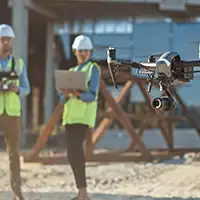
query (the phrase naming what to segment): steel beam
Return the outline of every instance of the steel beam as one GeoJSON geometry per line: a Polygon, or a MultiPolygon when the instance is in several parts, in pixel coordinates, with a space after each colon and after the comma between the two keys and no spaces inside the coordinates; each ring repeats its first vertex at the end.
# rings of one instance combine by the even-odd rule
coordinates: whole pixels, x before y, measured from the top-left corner
{"type": "MultiPolygon", "coordinates": [[[[29,17],[27,9],[24,7],[23,2],[22,0],[13,0],[12,13],[12,25],[16,35],[16,40],[15,38],[14,43],[13,52],[14,56],[23,58],[25,65],[27,65],[28,61],[28,27],[29,17]]],[[[26,97],[25,97],[21,99],[22,105],[22,148],[25,147],[26,142],[27,122],[27,101],[26,97]]]]}
{"type": "Polygon", "coordinates": [[[47,24],[46,37],[46,57],[45,76],[45,81],[44,101],[44,115],[43,120],[44,118],[44,124],[46,124],[51,116],[53,112],[54,103],[54,98],[55,94],[54,93],[55,89],[54,80],[54,72],[57,67],[57,65],[54,59],[54,51],[53,47],[54,43],[53,26],[53,23],[49,23],[47,24]]]}
{"type": "MultiPolygon", "coordinates": [[[[30,9],[50,19],[56,21],[54,20],[59,20],[60,18],[58,14],[53,11],[50,11],[49,9],[41,7],[40,5],[31,0],[20,0],[26,8],[30,9]]],[[[16,0],[9,0],[8,2],[8,6],[11,7],[15,6],[15,4],[16,0]]]]}

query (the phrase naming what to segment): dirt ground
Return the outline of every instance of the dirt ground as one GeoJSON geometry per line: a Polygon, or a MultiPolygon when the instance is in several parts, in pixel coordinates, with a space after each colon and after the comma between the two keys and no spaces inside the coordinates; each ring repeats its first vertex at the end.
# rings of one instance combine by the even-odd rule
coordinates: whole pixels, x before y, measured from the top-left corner
{"type": "MultiPolygon", "coordinates": [[[[142,163],[138,164],[132,163],[119,163],[103,165],[88,165],[87,170],[88,191],[89,191],[91,199],[100,200],[106,199],[107,200],[132,200],[153,200],[160,199],[164,200],[169,198],[174,200],[191,199],[200,199],[200,162],[191,160],[189,162],[185,162],[181,164],[172,162],[156,164],[148,163],[146,164],[142,163]]],[[[51,199],[58,200],[69,199],[75,195],[76,190],[71,170],[68,165],[50,166],[43,166],[39,164],[24,164],[22,161],[22,170],[21,174],[22,178],[24,195],[27,200],[47,200],[51,199]]],[[[12,195],[9,184],[8,161],[6,154],[0,155],[0,200],[11,199],[12,195]]]]}

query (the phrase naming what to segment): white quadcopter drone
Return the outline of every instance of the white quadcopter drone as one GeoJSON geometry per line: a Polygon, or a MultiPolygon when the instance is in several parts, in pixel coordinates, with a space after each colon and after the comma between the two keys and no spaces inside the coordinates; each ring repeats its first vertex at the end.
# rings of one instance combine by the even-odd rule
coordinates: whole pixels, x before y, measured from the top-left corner
{"type": "Polygon", "coordinates": [[[107,61],[110,74],[113,83],[116,89],[117,88],[115,75],[117,71],[120,67],[125,66],[137,69],[137,73],[147,74],[148,78],[147,79],[149,83],[148,88],[148,93],[152,92],[151,91],[152,85],[153,82],[158,84],[161,92],[162,90],[165,94],[152,100],[151,105],[154,109],[161,111],[167,111],[172,110],[175,106],[175,101],[170,91],[170,85],[184,84],[189,82],[194,79],[194,73],[198,73],[199,71],[194,71],[194,67],[200,66],[200,60],[194,61],[182,61],[180,55],[176,52],[171,52],[169,51],[159,55],[150,55],[147,63],[142,63],[131,61],[122,61],[118,62],[116,59],[116,49],[112,47],[109,47],[107,53],[107,61]],[[156,56],[159,58],[156,60],[156,56]]]}

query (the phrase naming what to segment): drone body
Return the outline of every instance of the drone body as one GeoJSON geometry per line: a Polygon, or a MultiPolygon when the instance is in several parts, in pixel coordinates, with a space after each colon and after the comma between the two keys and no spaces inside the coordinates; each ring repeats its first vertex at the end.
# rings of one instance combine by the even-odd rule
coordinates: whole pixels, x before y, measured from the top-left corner
{"type": "Polygon", "coordinates": [[[200,66],[200,61],[182,61],[180,55],[176,52],[170,52],[170,51],[160,54],[159,58],[156,60],[155,56],[153,55],[150,56],[147,63],[141,63],[130,61],[117,62],[116,57],[116,48],[109,47],[107,54],[107,61],[110,73],[114,85],[117,89],[115,78],[115,74],[120,66],[125,66],[137,69],[137,73],[147,74],[148,78],[147,79],[149,83],[148,88],[148,92],[151,92],[152,84],[155,83],[159,85],[160,90],[165,94],[152,100],[151,105],[154,109],[161,111],[168,111],[175,108],[175,102],[173,96],[171,95],[170,88],[171,85],[184,84],[190,82],[194,77],[194,73],[199,71],[194,71],[194,66],[200,66]]]}

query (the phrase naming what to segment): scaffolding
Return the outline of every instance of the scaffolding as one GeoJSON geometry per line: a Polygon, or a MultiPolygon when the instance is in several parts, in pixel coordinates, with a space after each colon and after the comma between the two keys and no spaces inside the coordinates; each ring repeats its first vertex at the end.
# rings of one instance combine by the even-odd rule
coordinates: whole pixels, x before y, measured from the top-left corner
{"type": "MultiPolygon", "coordinates": [[[[45,25],[44,38],[46,46],[45,45],[44,66],[44,100],[43,105],[48,108],[43,114],[44,123],[46,124],[44,131],[38,139],[31,152],[23,156],[26,162],[38,162],[53,164],[66,162],[66,155],[57,155],[41,158],[39,154],[44,147],[49,136],[60,118],[63,108],[63,104],[58,104],[53,112],[54,102],[53,103],[54,94],[54,89],[52,81],[54,71],[57,67],[57,63],[54,59],[54,32],[53,23],[59,23],[63,24],[64,20],[73,21],[78,18],[86,19],[91,17],[96,18],[102,16],[102,9],[105,17],[114,17],[132,15],[144,15],[144,12],[153,16],[163,14],[157,10],[157,5],[145,5],[125,4],[119,3],[114,5],[124,12],[117,13],[113,7],[109,7],[108,4],[99,3],[95,4],[83,3],[70,3],[64,0],[61,5],[60,1],[24,0],[13,0],[11,1],[5,1],[9,7],[8,13],[11,13],[10,22],[5,21],[12,24],[17,36],[14,45],[14,54],[19,57],[22,57],[27,64],[28,62],[30,48],[29,44],[30,26],[30,19],[33,15],[36,22],[42,15],[45,25]],[[78,12],[84,7],[92,12],[78,12]],[[82,15],[79,13],[85,13],[82,15]]],[[[138,116],[131,115],[124,112],[120,106],[123,102],[124,97],[134,84],[138,86],[143,94],[147,104],[150,106],[151,97],[146,92],[145,87],[146,83],[144,79],[136,77],[132,75],[123,75],[123,80],[128,80],[125,84],[120,96],[114,99],[108,90],[103,78],[101,81],[101,92],[109,106],[104,118],[97,128],[91,132],[88,136],[87,144],[85,149],[86,155],[88,161],[137,161],[141,160],[146,161],[151,161],[158,158],[165,157],[189,151],[199,151],[199,149],[175,149],[173,145],[173,128],[172,123],[175,119],[171,115],[167,116],[161,116],[149,107],[149,114],[140,120],[144,122],[143,124],[152,123],[149,119],[156,121],[169,149],[163,150],[158,149],[148,150],[141,140],[145,125],[141,125],[139,131],[132,126],[130,119],[137,119],[138,116]],[[95,148],[96,144],[102,137],[114,120],[118,120],[123,128],[126,130],[132,140],[131,144],[124,150],[120,150],[116,152],[95,153],[95,148]]],[[[199,135],[200,131],[198,126],[180,97],[174,88],[172,92],[179,103],[183,111],[199,135]]],[[[22,147],[26,141],[27,121],[28,117],[27,110],[27,100],[25,97],[22,101],[22,114],[23,128],[22,147]]],[[[186,19],[189,13],[181,12],[179,18],[186,19]]],[[[170,17],[177,18],[171,11],[165,13],[170,17]]],[[[195,17],[198,12],[190,11],[189,16],[195,17]]],[[[39,27],[34,26],[36,30],[39,27]]],[[[35,89],[34,92],[38,93],[35,89]]]]}

